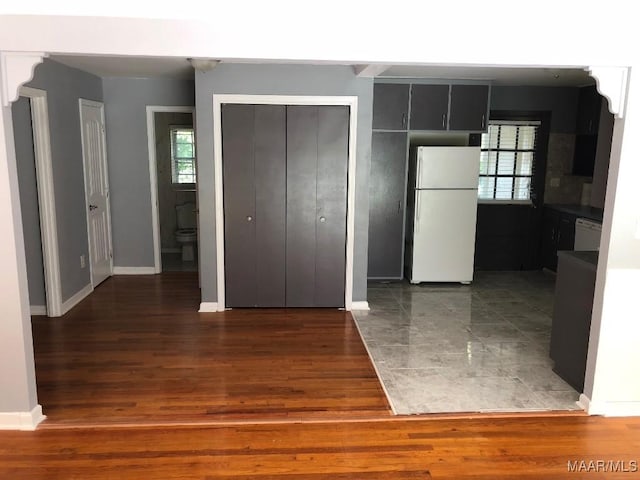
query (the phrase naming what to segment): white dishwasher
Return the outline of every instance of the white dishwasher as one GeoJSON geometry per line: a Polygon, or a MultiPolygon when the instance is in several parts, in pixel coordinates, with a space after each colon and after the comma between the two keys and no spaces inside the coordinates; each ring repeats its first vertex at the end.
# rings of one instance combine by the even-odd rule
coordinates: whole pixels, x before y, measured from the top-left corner
{"type": "Polygon", "coordinates": [[[601,223],[591,220],[583,218],[577,218],[575,225],[575,230],[574,251],[592,251],[599,250],[601,231],[601,223]]]}

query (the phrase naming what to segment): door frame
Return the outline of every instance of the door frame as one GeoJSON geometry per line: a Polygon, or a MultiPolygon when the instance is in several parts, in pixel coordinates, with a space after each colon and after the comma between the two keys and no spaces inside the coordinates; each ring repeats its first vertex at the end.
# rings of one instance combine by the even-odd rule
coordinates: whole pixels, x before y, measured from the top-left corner
{"type": "Polygon", "coordinates": [[[38,200],[45,284],[46,308],[46,314],[50,317],[57,317],[62,315],[62,297],[56,210],[49,123],[47,91],[24,86],[19,88],[19,95],[30,99],[32,124],[38,200]]]}
{"type": "MultiPolygon", "coordinates": [[[[106,144],[106,136],[105,129],[106,127],[104,103],[87,99],[79,98],[78,101],[79,107],[82,155],[85,203],[86,207],[87,235],[89,256],[88,261],[90,273],[90,282],[92,291],[95,287],[93,280],[92,251],[92,246],[89,223],[89,204],[87,192],[87,173],[86,156],[84,142],[84,132],[82,115],[82,109],[83,105],[99,108],[101,113],[101,118],[103,129],[101,137],[102,145],[105,157],[105,168],[108,164],[106,144]]],[[[105,173],[105,180],[107,184],[107,200],[106,204],[107,212],[109,250],[111,255],[110,262],[110,276],[113,276],[113,252],[112,223],[110,209],[110,193],[108,173],[108,167],[105,173]]]]}
{"type": "Polygon", "coordinates": [[[162,271],[161,248],[160,224],[159,217],[158,192],[156,145],[155,118],[155,113],[191,113],[195,131],[195,106],[155,106],[146,106],[146,113],[148,146],[149,168],[152,220],[154,259],[154,273],[158,274],[162,271]]]}
{"type": "Polygon", "coordinates": [[[358,101],[357,96],[321,96],[299,95],[262,95],[228,94],[213,94],[213,126],[215,205],[216,257],[217,289],[217,311],[225,311],[225,265],[223,183],[221,108],[222,104],[296,105],[325,106],[349,106],[349,132],[347,194],[347,213],[345,279],[345,305],[344,309],[348,311],[352,309],[355,218],[356,143],[357,135],[357,113],[358,101]]]}

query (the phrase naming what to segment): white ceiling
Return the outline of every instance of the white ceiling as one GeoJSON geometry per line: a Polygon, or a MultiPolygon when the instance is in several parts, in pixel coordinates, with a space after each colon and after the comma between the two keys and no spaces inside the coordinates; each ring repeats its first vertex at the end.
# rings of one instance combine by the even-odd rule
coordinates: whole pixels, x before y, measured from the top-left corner
{"type": "MultiPolygon", "coordinates": [[[[388,78],[415,78],[438,79],[489,80],[495,85],[573,86],[580,86],[594,83],[588,73],[580,69],[571,69],[519,67],[506,68],[496,67],[455,66],[396,65],[388,68],[378,76],[388,78]]],[[[186,58],[154,57],[86,56],[52,55],[51,59],[69,66],[103,77],[158,77],[193,78],[194,70],[186,58]]],[[[247,63],[246,59],[241,63],[247,63]]]]}

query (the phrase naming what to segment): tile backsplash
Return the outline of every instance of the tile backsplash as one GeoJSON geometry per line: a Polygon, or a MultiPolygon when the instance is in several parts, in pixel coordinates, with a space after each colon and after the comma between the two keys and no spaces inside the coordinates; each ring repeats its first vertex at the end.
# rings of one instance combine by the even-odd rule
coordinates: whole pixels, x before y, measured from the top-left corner
{"type": "Polygon", "coordinates": [[[547,158],[547,166],[545,182],[545,203],[576,204],[580,204],[582,194],[583,184],[592,182],[591,177],[575,176],[571,174],[574,153],[575,139],[575,134],[550,133],[547,158]]]}

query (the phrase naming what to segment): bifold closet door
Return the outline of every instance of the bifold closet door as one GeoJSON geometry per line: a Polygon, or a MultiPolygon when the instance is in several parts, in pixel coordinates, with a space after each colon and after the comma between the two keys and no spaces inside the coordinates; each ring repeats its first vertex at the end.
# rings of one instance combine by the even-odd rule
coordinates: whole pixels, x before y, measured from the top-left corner
{"type": "Polygon", "coordinates": [[[286,305],[285,289],[286,205],[286,107],[275,105],[252,105],[224,104],[222,108],[225,251],[225,277],[226,305],[230,307],[282,307],[286,305]]]}
{"type": "Polygon", "coordinates": [[[286,306],[291,307],[343,307],[345,286],[348,150],[349,108],[342,106],[287,106],[287,179],[286,234],[286,306]]]}

